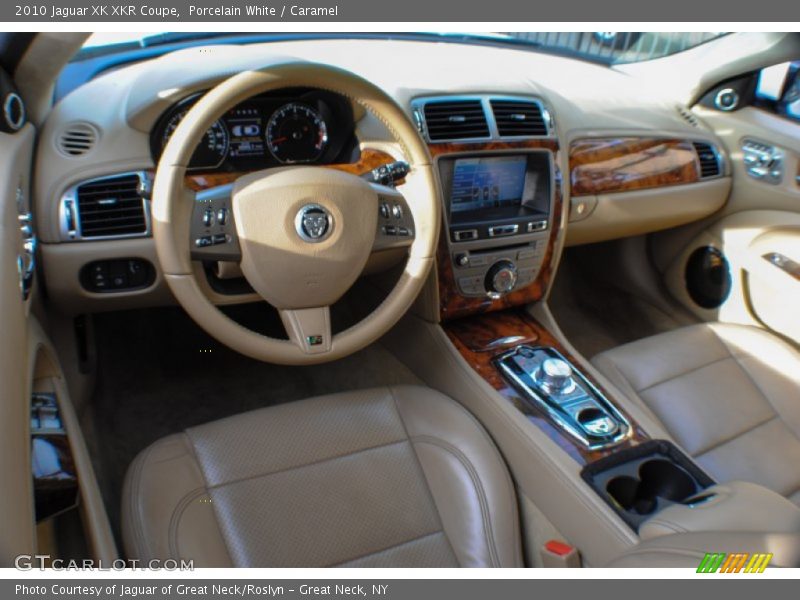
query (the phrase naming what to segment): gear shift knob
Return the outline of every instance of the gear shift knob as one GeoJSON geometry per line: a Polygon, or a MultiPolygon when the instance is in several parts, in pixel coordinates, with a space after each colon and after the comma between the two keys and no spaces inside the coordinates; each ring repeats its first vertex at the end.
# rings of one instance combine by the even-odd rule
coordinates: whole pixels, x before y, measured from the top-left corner
{"type": "Polygon", "coordinates": [[[572,378],[573,370],[569,363],[563,360],[556,358],[548,358],[542,362],[539,375],[539,380],[551,393],[561,393],[567,391],[574,386],[574,382],[572,378]]]}

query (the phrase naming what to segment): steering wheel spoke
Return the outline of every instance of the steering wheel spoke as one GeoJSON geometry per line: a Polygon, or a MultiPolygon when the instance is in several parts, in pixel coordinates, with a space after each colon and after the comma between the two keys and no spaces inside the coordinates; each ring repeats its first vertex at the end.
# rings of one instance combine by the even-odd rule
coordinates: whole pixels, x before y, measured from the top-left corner
{"type": "Polygon", "coordinates": [[[228,184],[201,191],[195,194],[190,227],[191,235],[190,245],[192,260],[237,262],[241,261],[241,252],[234,220],[231,196],[233,185],[228,184]]]}
{"type": "Polygon", "coordinates": [[[405,198],[400,192],[393,188],[377,184],[372,184],[372,188],[376,192],[379,205],[376,235],[372,250],[377,251],[410,246],[413,242],[416,234],[412,212],[405,198]]]}
{"type": "Polygon", "coordinates": [[[322,354],[331,351],[332,338],[329,305],[324,307],[297,309],[281,309],[279,313],[291,341],[306,354],[322,354]]]}

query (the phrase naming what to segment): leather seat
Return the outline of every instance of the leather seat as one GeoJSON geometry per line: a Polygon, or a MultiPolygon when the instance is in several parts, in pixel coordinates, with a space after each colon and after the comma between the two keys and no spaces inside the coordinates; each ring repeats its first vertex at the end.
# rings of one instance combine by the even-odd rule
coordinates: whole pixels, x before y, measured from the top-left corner
{"type": "Polygon", "coordinates": [[[123,495],[123,536],[128,557],[140,559],[194,559],[195,566],[288,567],[344,566],[349,567],[514,567],[522,565],[519,521],[514,488],[503,460],[485,431],[465,409],[449,398],[425,387],[406,386],[337,394],[262,409],[196,427],[157,441],[137,457],[128,470],[123,495]]]}
{"type": "Polygon", "coordinates": [[[761,329],[738,325],[716,323],[695,325],[641,340],[599,354],[591,362],[624,393],[640,404],[661,422],[677,443],[719,482],[742,480],[762,484],[800,505],[800,353],[787,343],[761,329]]]}

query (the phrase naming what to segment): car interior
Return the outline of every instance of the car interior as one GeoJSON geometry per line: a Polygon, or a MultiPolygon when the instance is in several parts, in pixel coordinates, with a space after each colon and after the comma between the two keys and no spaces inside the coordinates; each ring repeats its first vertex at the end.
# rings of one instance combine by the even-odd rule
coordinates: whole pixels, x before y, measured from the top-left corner
{"type": "Polygon", "coordinates": [[[707,552],[769,552],[774,568],[800,564],[800,33],[728,33],[664,56],[614,65],[531,44],[426,35],[299,35],[204,38],[105,53],[85,47],[88,33],[0,34],[0,311],[4,320],[0,346],[0,518],[2,565],[25,553],[76,560],[191,561],[195,567],[694,567],[707,552]]]}

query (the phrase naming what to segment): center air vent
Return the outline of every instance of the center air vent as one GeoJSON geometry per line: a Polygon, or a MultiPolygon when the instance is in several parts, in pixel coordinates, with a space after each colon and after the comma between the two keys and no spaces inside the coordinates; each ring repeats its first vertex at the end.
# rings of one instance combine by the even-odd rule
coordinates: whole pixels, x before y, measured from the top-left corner
{"type": "Polygon", "coordinates": [[[713,145],[705,142],[692,142],[697,154],[700,168],[700,179],[706,179],[720,176],[722,172],[721,158],[713,145]]]}
{"type": "Polygon", "coordinates": [[[489,126],[481,99],[465,100],[431,101],[425,103],[424,108],[425,123],[429,140],[436,141],[483,138],[490,138],[489,126]]]}
{"type": "Polygon", "coordinates": [[[540,103],[532,100],[492,99],[490,103],[500,137],[530,136],[545,136],[549,134],[546,117],[540,103]]]}
{"type": "Polygon", "coordinates": [[[91,151],[99,137],[99,133],[97,129],[89,123],[84,122],[70,123],[66,128],[62,130],[57,140],[57,146],[60,152],[69,157],[75,157],[83,155],[91,151]]]}
{"type": "Polygon", "coordinates": [[[95,179],[81,183],[69,189],[62,198],[61,207],[62,234],[65,239],[88,238],[129,237],[147,235],[149,231],[148,203],[142,196],[142,190],[148,187],[148,176],[144,173],[133,172],[95,179]]]}

